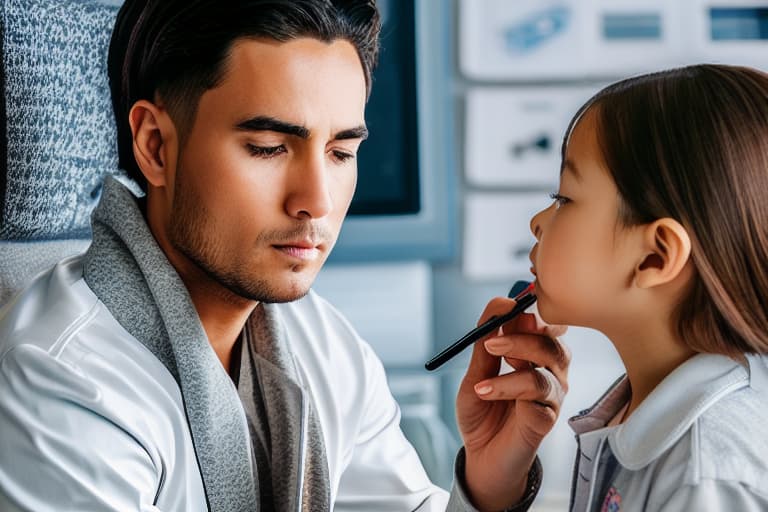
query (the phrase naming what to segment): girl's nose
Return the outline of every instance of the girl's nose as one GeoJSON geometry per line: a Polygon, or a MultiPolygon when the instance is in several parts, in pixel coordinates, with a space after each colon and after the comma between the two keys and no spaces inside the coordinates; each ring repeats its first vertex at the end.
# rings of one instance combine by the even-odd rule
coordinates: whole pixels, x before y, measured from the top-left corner
{"type": "Polygon", "coordinates": [[[530,229],[535,238],[538,240],[540,236],[541,230],[541,222],[543,213],[547,210],[541,210],[532,217],[530,223],[530,229]]]}

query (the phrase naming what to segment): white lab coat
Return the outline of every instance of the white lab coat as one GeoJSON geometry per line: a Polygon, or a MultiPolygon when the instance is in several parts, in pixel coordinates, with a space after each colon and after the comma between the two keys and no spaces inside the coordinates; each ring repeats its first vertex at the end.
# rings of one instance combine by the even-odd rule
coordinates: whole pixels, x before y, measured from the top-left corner
{"type": "MultiPolygon", "coordinates": [[[[125,511],[201,511],[207,509],[204,489],[178,384],[163,364],[119,324],[82,279],[82,258],[73,256],[42,275],[0,311],[0,511],[30,510],[35,512],[104,510],[125,511]]],[[[302,386],[314,398],[324,437],[334,509],[354,511],[472,510],[460,488],[454,487],[449,506],[449,494],[429,482],[416,453],[399,428],[400,412],[388,388],[381,362],[338,312],[313,292],[303,299],[279,306],[302,386]]]]}

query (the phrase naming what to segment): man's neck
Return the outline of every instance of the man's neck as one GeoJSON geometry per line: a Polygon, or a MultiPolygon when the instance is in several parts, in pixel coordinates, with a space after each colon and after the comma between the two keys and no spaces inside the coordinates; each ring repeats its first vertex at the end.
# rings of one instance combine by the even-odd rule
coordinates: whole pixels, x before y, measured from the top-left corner
{"type": "Polygon", "coordinates": [[[190,283],[182,276],[185,281],[193,303],[197,311],[209,341],[211,345],[225,369],[230,373],[232,356],[232,350],[246,322],[254,309],[259,303],[254,301],[250,301],[237,296],[215,284],[208,286],[203,285],[199,282],[190,283]]]}
{"type": "Polygon", "coordinates": [[[249,300],[235,294],[216,282],[186,259],[182,264],[175,264],[176,269],[185,285],[210,343],[221,363],[227,372],[231,374],[232,351],[249,317],[259,302],[253,300],[249,300]]]}
{"type": "Polygon", "coordinates": [[[211,345],[227,372],[231,373],[232,350],[248,318],[258,304],[258,301],[249,300],[235,294],[214,280],[191,261],[173,247],[165,234],[165,230],[160,228],[160,216],[148,217],[145,212],[146,220],[156,240],[185,285],[211,345]]]}

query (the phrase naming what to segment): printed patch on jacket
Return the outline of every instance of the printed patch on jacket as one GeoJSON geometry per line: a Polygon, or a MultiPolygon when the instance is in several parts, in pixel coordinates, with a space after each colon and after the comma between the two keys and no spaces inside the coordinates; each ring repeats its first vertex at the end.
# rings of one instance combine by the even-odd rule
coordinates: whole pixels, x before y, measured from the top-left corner
{"type": "Polygon", "coordinates": [[[615,487],[611,487],[607,493],[600,512],[619,512],[621,509],[621,496],[618,491],[615,487]]]}

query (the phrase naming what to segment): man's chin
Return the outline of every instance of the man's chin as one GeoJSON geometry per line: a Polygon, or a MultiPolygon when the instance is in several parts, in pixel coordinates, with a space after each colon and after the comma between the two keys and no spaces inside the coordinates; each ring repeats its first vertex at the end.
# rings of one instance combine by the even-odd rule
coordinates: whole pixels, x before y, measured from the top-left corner
{"type": "Polygon", "coordinates": [[[295,301],[300,299],[308,294],[312,284],[312,280],[290,280],[287,282],[272,282],[258,281],[246,283],[240,283],[240,285],[228,286],[229,290],[239,296],[246,299],[263,303],[286,303],[295,301]]]}
{"type": "Polygon", "coordinates": [[[317,273],[304,268],[302,272],[297,272],[280,279],[279,278],[263,287],[261,291],[263,296],[260,302],[269,303],[286,303],[298,300],[306,296],[309,292],[314,282],[317,273]]]}
{"type": "Polygon", "coordinates": [[[261,299],[257,299],[262,303],[274,304],[281,303],[287,303],[296,301],[306,296],[309,292],[310,288],[308,286],[305,290],[288,292],[281,294],[277,293],[265,294],[261,299]]]}
{"type": "Polygon", "coordinates": [[[260,278],[265,272],[245,274],[217,272],[212,269],[198,265],[212,280],[235,296],[245,300],[266,303],[285,303],[299,300],[308,294],[317,272],[304,272],[300,274],[294,272],[282,273],[273,271],[270,279],[260,278]]]}

